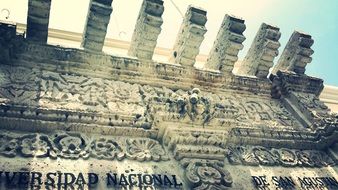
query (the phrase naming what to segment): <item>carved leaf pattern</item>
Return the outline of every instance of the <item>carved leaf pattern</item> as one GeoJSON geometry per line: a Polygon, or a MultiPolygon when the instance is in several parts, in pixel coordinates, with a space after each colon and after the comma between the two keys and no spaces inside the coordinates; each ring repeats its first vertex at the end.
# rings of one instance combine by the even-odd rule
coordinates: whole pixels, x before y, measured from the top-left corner
{"type": "Polygon", "coordinates": [[[49,157],[53,159],[59,158],[72,159],[87,159],[90,157],[101,159],[112,160],[116,159],[121,160],[127,157],[129,159],[141,161],[164,161],[168,160],[166,153],[160,144],[156,141],[152,139],[138,138],[127,139],[122,137],[115,138],[93,137],[91,138],[80,133],[70,132],[57,132],[50,135],[46,135],[38,133],[22,134],[5,131],[0,131],[0,155],[7,157],[13,157],[17,156],[28,157],[49,157]]]}

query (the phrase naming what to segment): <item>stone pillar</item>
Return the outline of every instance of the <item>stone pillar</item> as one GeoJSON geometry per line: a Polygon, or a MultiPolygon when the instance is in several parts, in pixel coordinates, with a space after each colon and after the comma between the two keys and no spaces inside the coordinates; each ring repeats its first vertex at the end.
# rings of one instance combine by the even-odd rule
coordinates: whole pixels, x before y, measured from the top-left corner
{"type": "Polygon", "coordinates": [[[110,16],[112,12],[112,6],[111,8],[112,0],[91,0],[90,2],[89,9],[82,39],[82,43],[81,46],[85,49],[91,50],[94,51],[102,51],[103,46],[106,35],[108,25],[110,20],[110,16]]]}
{"type": "Polygon", "coordinates": [[[161,31],[161,26],[163,22],[162,17],[161,17],[164,11],[163,2],[162,0],[144,0],[140,10],[136,25],[134,31],[132,38],[130,47],[128,53],[128,55],[136,57],[140,59],[144,59],[151,60],[153,55],[153,53],[157,43],[157,38],[161,31]]]}
{"type": "Polygon", "coordinates": [[[207,62],[204,67],[207,69],[215,70],[219,70],[225,73],[231,73],[233,69],[235,63],[238,59],[238,53],[243,47],[242,43],[245,39],[243,33],[246,28],[245,23],[244,25],[244,20],[229,15],[225,15],[220,29],[219,30],[217,37],[211,50],[208,57],[207,62]]]}
{"type": "Polygon", "coordinates": [[[263,23],[260,28],[247,54],[239,68],[238,74],[243,75],[248,75],[255,76],[259,78],[266,78],[269,73],[269,69],[273,66],[273,61],[275,57],[279,54],[278,49],[280,47],[280,43],[278,41],[281,35],[279,28],[263,23]]]}
{"type": "Polygon", "coordinates": [[[0,65],[3,64],[9,64],[13,55],[13,49],[15,48],[16,30],[16,25],[12,25],[7,23],[1,23],[0,21],[0,65]]]}
{"type": "Polygon", "coordinates": [[[27,39],[43,43],[46,43],[48,38],[48,32],[49,18],[50,12],[51,0],[29,0],[28,5],[27,27],[26,33],[27,35],[27,39]]]}
{"type": "Polygon", "coordinates": [[[301,32],[295,31],[290,38],[277,64],[274,68],[272,72],[274,74],[276,74],[278,70],[285,71],[289,71],[294,72],[298,74],[304,74],[305,70],[305,66],[312,61],[311,55],[315,52],[311,49],[311,47],[314,42],[310,35],[301,32]]]}
{"type": "Polygon", "coordinates": [[[176,40],[171,56],[169,60],[172,63],[184,65],[189,66],[193,66],[195,62],[195,59],[199,52],[199,48],[204,38],[204,35],[206,32],[205,24],[207,20],[206,15],[206,11],[202,9],[193,7],[194,6],[189,6],[184,19],[182,23],[178,34],[176,40]]]}

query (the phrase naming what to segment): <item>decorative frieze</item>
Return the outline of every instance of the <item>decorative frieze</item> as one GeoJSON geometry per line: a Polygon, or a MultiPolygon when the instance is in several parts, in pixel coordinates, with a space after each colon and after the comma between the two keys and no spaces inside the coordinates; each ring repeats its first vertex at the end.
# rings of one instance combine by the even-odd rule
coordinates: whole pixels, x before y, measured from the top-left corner
{"type": "Polygon", "coordinates": [[[191,6],[190,5],[186,13],[180,29],[174,46],[173,51],[170,57],[170,62],[183,65],[189,66],[193,66],[195,62],[195,59],[199,52],[199,48],[204,38],[204,35],[207,31],[205,27],[205,24],[207,20],[206,15],[206,11],[202,9],[191,6]]]}
{"type": "Polygon", "coordinates": [[[229,15],[225,15],[221,26],[218,32],[216,39],[210,52],[207,61],[204,66],[205,69],[212,70],[220,71],[224,73],[231,73],[233,69],[235,63],[238,59],[238,54],[240,50],[244,47],[242,44],[246,38],[244,37],[243,33],[246,28],[243,20],[239,18],[229,15]]]}
{"type": "Polygon", "coordinates": [[[281,35],[278,28],[274,26],[263,23],[260,28],[246,56],[240,66],[238,70],[238,74],[244,75],[255,76],[259,78],[266,78],[269,72],[269,69],[273,66],[273,62],[274,58],[278,55],[278,48],[280,47],[280,43],[278,41],[281,35]]]}
{"type": "Polygon", "coordinates": [[[252,146],[229,145],[227,149],[227,155],[228,161],[232,164],[239,164],[256,166],[258,165],[273,166],[277,166],[279,165],[287,167],[294,167],[298,166],[307,167],[322,167],[335,165],[335,162],[333,160],[326,152],[317,150],[296,150],[283,148],[279,149],[271,149],[259,146],[250,147],[252,146]]]}
{"type": "Polygon", "coordinates": [[[237,125],[246,126],[255,126],[278,127],[299,128],[300,126],[294,118],[282,106],[280,102],[267,99],[260,99],[244,94],[240,95],[228,94],[218,94],[203,92],[196,88],[189,91],[178,90],[176,91],[164,88],[155,88],[148,86],[143,86],[140,90],[150,108],[150,113],[161,113],[162,119],[167,120],[177,120],[186,123],[192,123],[201,125],[222,126],[232,127],[237,125]]]}
{"type": "Polygon", "coordinates": [[[0,154],[6,157],[12,157],[19,156],[29,158],[34,157],[41,158],[45,158],[47,157],[53,159],[59,158],[70,159],[86,159],[93,157],[98,159],[115,160],[115,159],[120,160],[128,158],[128,159],[140,161],[164,161],[168,160],[168,156],[158,141],[146,138],[110,137],[87,136],[87,135],[75,132],[55,132],[51,134],[33,133],[18,133],[6,131],[1,131],[0,140],[0,154]]]}

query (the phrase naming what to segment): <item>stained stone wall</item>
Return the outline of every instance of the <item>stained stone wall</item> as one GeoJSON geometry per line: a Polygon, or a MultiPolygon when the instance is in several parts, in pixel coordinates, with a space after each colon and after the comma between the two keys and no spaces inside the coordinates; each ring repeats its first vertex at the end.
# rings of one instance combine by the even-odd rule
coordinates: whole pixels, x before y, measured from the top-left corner
{"type": "Polygon", "coordinates": [[[33,183],[43,189],[50,183],[61,185],[68,182],[58,180],[67,175],[72,182],[71,173],[77,178],[66,188],[99,189],[284,189],[337,189],[338,135],[338,116],[330,112],[327,106],[318,98],[323,88],[323,80],[304,74],[306,63],[311,62],[313,40],[310,35],[296,32],[292,36],[276,65],[268,77],[268,72],[279,51],[280,28],[263,23],[248,53],[237,74],[232,71],[238,53],[243,47],[245,25],[243,20],[237,17],[226,15],[206,64],[199,68],[194,63],[205,32],[206,11],[200,8],[189,6],[168,63],[154,62],[152,57],[162,22],[163,0],[145,0],[141,7],[128,57],[113,56],[101,52],[111,11],[111,1],[91,1],[86,28],[83,38],[84,49],[74,49],[46,44],[49,0],[40,4],[33,0],[29,1],[30,11],[27,28],[32,32],[37,25],[42,27],[38,35],[25,35],[16,34],[16,24],[0,23],[0,162],[1,188],[17,189],[22,184],[26,190],[33,183]],[[83,173],[88,183],[87,174],[95,174],[100,178],[94,187],[79,181],[79,173],[83,173]],[[96,27],[93,21],[103,16],[105,22],[96,27]],[[105,14],[96,14],[97,8],[106,10],[105,14]],[[34,12],[43,8],[46,14],[40,15],[34,12]],[[160,182],[154,179],[160,176],[160,182]]]}

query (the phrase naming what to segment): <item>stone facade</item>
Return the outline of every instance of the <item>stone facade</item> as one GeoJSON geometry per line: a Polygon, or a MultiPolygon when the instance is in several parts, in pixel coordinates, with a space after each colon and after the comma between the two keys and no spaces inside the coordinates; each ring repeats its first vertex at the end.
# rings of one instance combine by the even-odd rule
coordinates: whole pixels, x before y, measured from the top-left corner
{"type": "MultiPolygon", "coordinates": [[[[144,0],[136,25],[128,57],[117,57],[101,52],[111,9],[111,1],[92,0],[89,10],[86,29],[83,35],[83,50],[60,47],[46,44],[45,28],[35,35],[27,33],[27,37],[17,34],[15,25],[0,22],[0,146],[1,188],[17,188],[21,185],[34,185],[40,187],[60,185],[64,189],[234,189],[337,189],[338,137],[338,117],[318,98],[323,88],[323,80],[304,75],[306,63],[310,62],[312,40],[310,35],[296,32],[292,35],[276,66],[272,70],[272,74],[267,78],[268,73],[278,52],[280,35],[279,28],[266,24],[262,25],[247,55],[239,68],[238,75],[231,73],[238,54],[243,47],[245,25],[243,19],[226,15],[207,61],[203,67],[197,69],[194,64],[205,32],[206,11],[192,6],[188,8],[175,44],[169,63],[156,62],[151,59],[162,22],[163,0],[144,0]],[[83,172],[88,183],[78,182],[83,172]],[[97,184],[91,183],[95,175],[99,176],[97,184]],[[95,19],[101,19],[100,26],[96,27],[95,19]],[[27,179],[22,181],[21,174],[25,172],[27,179]],[[96,14],[97,9],[104,9],[104,13],[96,14]]],[[[32,18],[31,14],[47,6],[48,2],[38,3],[33,0],[29,4],[28,20],[32,18]]],[[[34,32],[36,26],[29,21],[27,29],[34,32]]],[[[41,20],[49,19],[46,13],[41,20]]]]}

